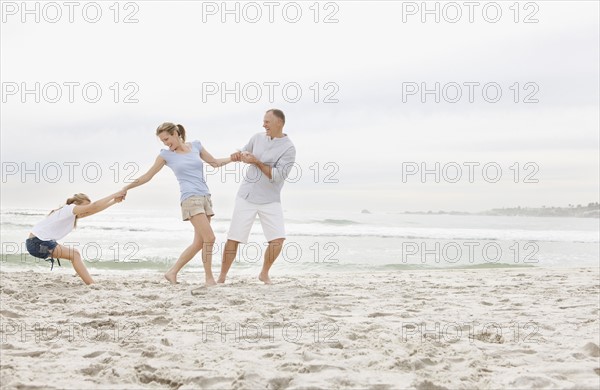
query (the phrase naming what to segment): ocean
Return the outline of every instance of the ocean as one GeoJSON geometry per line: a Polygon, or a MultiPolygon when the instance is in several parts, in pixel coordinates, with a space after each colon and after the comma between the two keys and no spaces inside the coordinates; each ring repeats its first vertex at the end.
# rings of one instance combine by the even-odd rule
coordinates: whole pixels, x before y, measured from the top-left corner
{"type": "MultiPolygon", "coordinates": [[[[594,218],[486,216],[468,215],[338,212],[303,212],[285,211],[286,227],[288,236],[281,254],[272,269],[272,273],[300,274],[308,272],[364,272],[409,269],[442,269],[510,267],[598,267],[600,255],[600,233],[599,220],[594,218]]],[[[91,272],[102,273],[130,271],[165,271],[192,241],[193,229],[190,223],[181,221],[177,212],[159,210],[109,210],[79,221],[77,228],[59,243],[78,248],[91,272]]],[[[3,271],[49,270],[49,263],[32,257],[26,251],[24,242],[32,226],[47,215],[47,210],[25,209],[2,209],[0,216],[0,227],[2,248],[0,265],[3,271]]],[[[249,243],[241,246],[230,274],[258,274],[266,245],[258,219],[252,229],[249,243]]],[[[217,239],[213,252],[213,267],[217,275],[231,214],[214,217],[211,224],[217,239]]],[[[201,272],[200,253],[185,268],[201,272]]],[[[70,267],[57,268],[63,272],[70,267]]]]}

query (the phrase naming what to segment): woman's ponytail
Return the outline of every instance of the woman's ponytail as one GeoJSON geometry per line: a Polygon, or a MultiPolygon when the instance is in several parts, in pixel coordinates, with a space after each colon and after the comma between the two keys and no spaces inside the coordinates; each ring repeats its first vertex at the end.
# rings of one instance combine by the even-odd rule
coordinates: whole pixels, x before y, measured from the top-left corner
{"type": "Polygon", "coordinates": [[[161,132],[166,131],[168,134],[173,135],[177,134],[185,143],[186,136],[186,132],[185,129],[182,125],[169,122],[165,122],[158,127],[156,131],[156,136],[159,136],[161,132]]]}
{"type": "Polygon", "coordinates": [[[183,141],[185,142],[186,138],[186,133],[185,129],[182,125],[178,124],[177,123],[178,132],[183,141]]]}

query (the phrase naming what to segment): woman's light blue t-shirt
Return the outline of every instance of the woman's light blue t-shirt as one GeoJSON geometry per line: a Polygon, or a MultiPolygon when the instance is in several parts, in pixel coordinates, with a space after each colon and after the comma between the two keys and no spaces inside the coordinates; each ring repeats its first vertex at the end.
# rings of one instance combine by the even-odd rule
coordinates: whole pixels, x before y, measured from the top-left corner
{"type": "Polygon", "coordinates": [[[181,192],[180,201],[182,202],[186,199],[192,196],[201,196],[210,195],[210,193],[203,174],[203,163],[199,155],[202,149],[201,141],[193,141],[191,144],[191,151],[185,154],[177,153],[167,149],[161,149],[160,156],[166,161],[166,165],[172,169],[179,183],[181,192]]]}

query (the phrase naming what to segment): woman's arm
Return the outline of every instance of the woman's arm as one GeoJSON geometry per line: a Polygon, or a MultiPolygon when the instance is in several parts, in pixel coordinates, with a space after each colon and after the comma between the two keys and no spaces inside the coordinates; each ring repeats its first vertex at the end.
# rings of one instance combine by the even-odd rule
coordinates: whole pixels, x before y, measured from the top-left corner
{"type": "Polygon", "coordinates": [[[87,205],[79,205],[74,207],[73,212],[78,218],[84,218],[102,211],[111,206],[122,201],[126,193],[126,192],[122,190],[116,193],[110,195],[106,197],[94,202],[87,205]]]}
{"type": "Polygon", "coordinates": [[[123,188],[124,192],[134,188],[142,185],[146,183],[152,179],[155,175],[157,173],[162,169],[166,162],[162,157],[158,156],[155,161],[151,168],[144,174],[123,188]]]}
{"type": "Polygon", "coordinates": [[[212,156],[205,148],[203,148],[200,153],[200,158],[210,165],[214,168],[217,168],[232,162],[232,158],[230,157],[217,159],[212,156]]]}

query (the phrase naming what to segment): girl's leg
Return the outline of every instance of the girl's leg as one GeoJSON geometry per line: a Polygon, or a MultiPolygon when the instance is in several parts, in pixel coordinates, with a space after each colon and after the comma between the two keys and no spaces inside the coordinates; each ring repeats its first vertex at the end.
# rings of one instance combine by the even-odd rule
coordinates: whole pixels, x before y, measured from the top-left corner
{"type": "Polygon", "coordinates": [[[190,221],[194,227],[194,240],[192,244],[184,250],[175,264],[165,273],[165,278],[172,283],[177,283],[177,274],[200,250],[204,249],[202,255],[207,286],[216,284],[213,277],[211,268],[212,256],[212,249],[214,244],[215,238],[214,234],[210,225],[210,218],[203,213],[191,216],[190,221]]]}
{"type": "Polygon", "coordinates": [[[202,260],[205,273],[205,283],[208,287],[217,285],[212,272],[212,254],[215,242],[215,236],[210,223],[212,217],[208,217],[204,214],[199,214],[203,217],[197,219],[194,223],[198,223],[197,230],[199,230],[203,240],[202,260]]]}
{"type": "Polygon", "coordinates": [[[94,282],[83,262],[80,254],[78,250],[74,248],[68,248],[59,244],[55,248],[52,252],[52,257],[62,259],[66,259],[71,261],[73,266],[76,272],[84,282],[88,285],[94,283],[94,282]]]}

